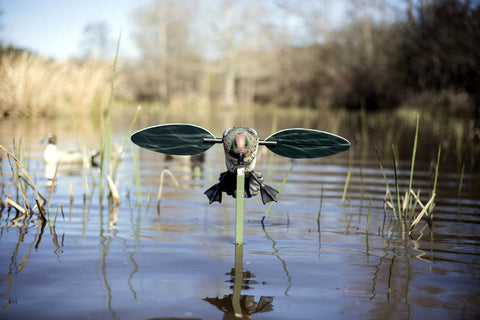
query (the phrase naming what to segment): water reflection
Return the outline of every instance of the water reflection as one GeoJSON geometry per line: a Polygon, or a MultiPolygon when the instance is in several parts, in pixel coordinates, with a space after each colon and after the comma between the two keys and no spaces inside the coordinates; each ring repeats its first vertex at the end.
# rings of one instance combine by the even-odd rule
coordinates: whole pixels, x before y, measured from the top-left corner
{"type": "MultiPolygon", "coordinates": [[[[11,304],[17,304],[17,298],[13,298],[11,291],[13,287],[14,281],[17,276],[24,271],[27,266],[30,257],[32,253],[33,249],[38,250],[42,241],[46,225],[47,225],[46,221],[39,218],[38,220],[31,221],[32,216],[24,218],[21,224],[19,221],[13,222],[9,228],[15,228],[18,232],[18,238],[11,254],[7,274],[0,281],[7,283],[7,288],[0,296],[7,301],[1,306],[0,311],[7,309],[11,304]],[[21,255],[22,250],[22,244],[24,243],[26,236],[33,227],[36,227],[36,232],[34,238],[28,246],[27,252],[21,255]]],[[[54,252],[57,258],[57,261],[60,261],[60,256],[63,252],[64,242],[64,233],[60,238],[60,242],[54,226],[50,226],[49,229],[52,236],[52,241],[55,247],[54,252]]],[[[0,236],[3,235],[4,228],[1,228],[0,236]]],[[[0,213],[0,219],[2,216],[3,209],[0,213]]],[[[7,220],[8,222],[9,215],[7,215],[7,220]]],[[[19,218],[15,217],[12,221],[19,218]]],[[[10,213],[10,209],[6,212],[10,213]]]]}
{"type": "Polygon", "coordinates": [[[107,259],[110,252],[111,247],[113,238],[115,235],[114,231],[115,231],[114,227],[117,219],[118,210],[118,206],[109,206],[108,223],[108,230],[105,230],[104,225],[104,210],[103,206],[100,206],[100,211],[99,215],[100,219],[100,226],[99,230],[100,244],[99,242],[100,250],[100,272],[101,276],[105,289],[104,294],[106,294],[107,307],[111,314],[114,319],[119,319],[117,314],[112,305],[113,295],[112,288],[110,284],[109,277],[107,270],[107,259]]]}
{"type": "Polygon", "coordinates": [[[253,319],[253,314],[258,313],[268,312],[273,310],[273,296],[261,296],[257,302],[253,295],[242,295],[240,291],[250,289],[252,284],[253,285],[257,284],[257,281],[253,279],[255,275],[249,271],[244,271],[243,266],[243,245],[235,245],[235,266],[230,272],[225,274],[231,276],[231,280],[228,280],[234,284],[230,287],[233,290],[232,294],[226,295],[222,298],[217,297],[213,298],[205,298],[202,300],[206,301],[215,306],[224,313],[223,319],[253,319]]]}
{"type": "Polygon", "coordinates": [[[286,296],[290,295],[288,293],[292,284],[292,280],[289,272],[287,268],[287,265],[284,259],[279,255],[278,250],[276,247],[276,241],[271,237],[269,235],[264,225],[263,224],[262,228],[264,232],[267,239],[271,241],[272,245],[273,252],[272,253],[281,263],[286,276],[288,281],[288,285],[284,292],[285,296],[286,296]]]}
{"type": "MultiPolygon", "coordinates": [[[[408,226],[394,221],[388,208],[384,207],[385,184],[372,146],[378,145],[390,183],[394,176],[389,153],[392,144],[405,144],[404,151],[399,147],[399,183],[402,190],[407,185],[410,172],[411,140],[414,128],[406,126],[400,133],[387,122],[380,124],[363,140],[353,145],[351,153],[343,157],[298,162],[263,230],[257,222],[266,209],[252,199],[246,208],[257,220],[248,225],[250,270],[244,270],[243,255],[233,261],[231,250],[233,211],[229,205],[208,206],[202,191],[217,179],[216,170],[224,167],[222,150],[211,151],[198,166],[186,158],[169,160],[152,153],[127,152],[119,169],[119,189],[122,199],[121,207],[109,207],[104,199],[99,199],[98,175],[96,169],[68,168],[62,164],[53,194],[49,220],[45,223],[34,215],[23,215],[12,208],[0,211],[0,318],[27,318],[47,302],[58,301],[57,307],[43,318],[147,319],[155,317],[202,318],[223,318],[290,318],[315,319],[319,313],[329,318],[341,315],[350,318],[473,318],[480,313],[478,305],[480,224],[479,174],[468,165],[450,166],[449,153],[442,159],[432,228],[425,219],[408,235],[408,226]],[[151,197],[154,204],[160,172],[168,167],[181,183],[181,192],[174,188],[170,179],[166,179],[162,204],[162,215],[158,216],[154,206],[145,205],[151,197]],[[68,206],[70,184],[74,194],[77,199],[68,206]],[[60,203],[64,203],[67,217],[62,220],[60,203]],[[269,283],[264,286],[260,279],[268,272],[269,283]],[[345,204],[340,202],[346,189],[345,204]],[[54,215],[58,212],[56,227],[54,215]]],[[[414,183],[426,196],[433,179],[429,161],[435,156],[436,146],[430,154],[425,142],[415,165],[414,183]]],[[[261,156],[258,163],[276,185],[280,185],[289,170],[289,161],[275,156],[261,156]]],[[[14,199],[20,198],[7,159],[3,156],[6,166],[0,161],[0,189],[2,201],[9,195],[14,199]]],[[[359,131],[355,124],[331,129],[320,122],[314,126],[279,116],[278,128],[293,126],[309,127],[342,133],[359,131]]],[[[28,169],[35,181],[44,181],[42,150],[34,150],[26,154],[28,169]]],[[[265,117],[248,123],[267,136],[270,131],[271,117],[265,117]]],[[[2,124],[0,139],[7,140],[11,135],[2,124]]],[[[220,133],[226,121],[213,121],[218,127],[220,133]]],[[[431,140],[427,132],[420,132],[424,142],[431,140]]],[[[198,123],[208,128],[212,123],[198,123]]],[[[119,126],[122,141],[125,134],[119,126]]],[[[140,128],[151,123],[141,123],[140,128]]]]}

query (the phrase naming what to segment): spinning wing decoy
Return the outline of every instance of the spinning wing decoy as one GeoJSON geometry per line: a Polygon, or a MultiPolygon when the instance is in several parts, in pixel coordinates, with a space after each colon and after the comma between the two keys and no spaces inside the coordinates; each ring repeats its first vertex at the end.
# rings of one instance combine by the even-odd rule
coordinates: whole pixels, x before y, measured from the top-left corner
{"type": "Polygon", "coordinates": [[[222,192],[235,197],[236,195],[236,173],[239,166],[243,166],[245,170],[245,197],[249,198],[256,195],[259,191],[264,204],[271,201],[276,201],[277,190],[263,183],[263,179],[261,173],[254,171],[256,162],[256,156],[258,151],[259,139],[257,132],[253,128],[239,127],[234,127],[226,130],[223,134],[222,141],[224,149],[227,171],[220,173],[219,182],[205,191],[210,203],[217,201],[221,203],[222,199],[222,192]]]}
{"type": "Polygon", "coordinates": [[[242,166],[245,171],[245,186],[244,195],[248,198],[256,195],[260,192],[263,203],[275,201],[278,194],[277,190],[263,183],[263,178],[261,173],[255,171],[256,157],[259,145],[264,145],[271,151],[281,156],[297,159],[302,158],[312,158],[328,156],[348,150],[350,146],[349,141],[342,137],[330,133],[312,129],[296,128],[285,129],[274,133],[264,140],[259,140],[259,136],[254,129],[245,127],[235,127],[227,129],[223,134],[222,138],[217,138],[207,130],[201,127],[189,124],[164,124],[143,129],[132,134],[131,139],[137,145],[156,152],[174,155],[195,155],[208,150],[216,143],[223,143],[227,171],[220,173],[219,182],[205,191],[210,203],[222,201],[222,191],[236,198],[236,178],[238,166],[242,166]]]}

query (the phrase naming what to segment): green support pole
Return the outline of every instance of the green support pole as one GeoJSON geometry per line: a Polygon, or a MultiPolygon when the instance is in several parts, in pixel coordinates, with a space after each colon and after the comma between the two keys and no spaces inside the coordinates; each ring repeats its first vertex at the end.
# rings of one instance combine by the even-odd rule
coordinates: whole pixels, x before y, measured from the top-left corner
{"type": "Polygon", "coordinates": [[[243,245],[243,240],[244,218],[244,197],[245,175],[244,168],[240,166],[237,170],[236,193],[236,239],[235,241],[236,245],[243,245]]]}

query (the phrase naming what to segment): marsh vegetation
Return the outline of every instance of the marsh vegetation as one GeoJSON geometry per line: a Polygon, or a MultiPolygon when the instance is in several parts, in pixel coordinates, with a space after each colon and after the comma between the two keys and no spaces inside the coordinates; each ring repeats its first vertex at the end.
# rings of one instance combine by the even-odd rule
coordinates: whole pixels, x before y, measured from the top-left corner
{"type": "Polygon", "coordinates": [[[478,313],[479,265],[478,261],[480,198],[480,135],[478,112],[478,40],[478,6],[462,1],[407,1],[396,17],[392,1],[350,7],[352,22],[338,29],[324,29],[318,18],[325,14],[321,5],[294,6],[291,2],[157,1],[137,12],[141,61],[121,61],[121,39],[110,62],[102,54],[64,62],[48,60],[22,50],[3,50],[0,59],[0,245],[0,318],[91,318],[114,319],[173,317],[178,318],[227,318],[240,313],[246,318],[279,319],[316,319],[319,313],[330,318],[416,318],[423,317],[474,318],[478,313]],[[255,128],[262,138],[287,127],[303,127],[327,131],[346,137],[352,144],[350,151],[332,157],[294,161],[260,150],[257,166],[267,182],[279,190],[278,202],[264,207],[258,198],[246,199],[244,246],[240,252],[234,245],[235,199],[227,198],[223,204],[209,205],[203,193],[225,169],[223,150],[214,147],[197,163],[186,157],[168,157],[135,147],[128,139],[132,131],[157,124],[185,122],[200,125],[219,137],[226,128],[239,125],[255,128]],[[46,175],[41,136],[49,132],[58,134],[58,148],[97,149],[99,158],[95,165],[55,163],[54,175],[46,175]],[[304,23],[303,37],[297,41],[289,23],[304,23]],[[210,11],[205,20],[194,19],[193,12],[210,11]],[[55,300],[56,308],[44,308],[55,300]]]}
{"type": "MultiPolygon", "coordinates": [[[[333,6],[322,2],[264,2],[250,1],[238,2],[185,0],[181,1],[153,1],[131,14],[136,26],[134,37],[139,56],[135,59],[123,57],[120,49],[115,96],[120,101],[160,102],[165,105],[178,106],[189,104],[208,112],[211,106],[255,105],[260,108],[269,105],[327,110],[347,109],[352,110],[391,110],[399,106],[413,107],[436,113],[441,110],[444,114],[479,118],[478,76],[479,64],[479,5],[468,1],[451,0],[433,1],[345,1],[333,6]],[[334,14],[345,19],[342,24],[330,20],[334,14]]],[[[1,48],[0,103],[2,116],[51,116],[61,114],[97,114],[105,111],[112,63],[119,35],[109,34],[106,25],[99,23],[86,26],[82,55],[63,62],[49,60],[21,50],[1,48]]]]}

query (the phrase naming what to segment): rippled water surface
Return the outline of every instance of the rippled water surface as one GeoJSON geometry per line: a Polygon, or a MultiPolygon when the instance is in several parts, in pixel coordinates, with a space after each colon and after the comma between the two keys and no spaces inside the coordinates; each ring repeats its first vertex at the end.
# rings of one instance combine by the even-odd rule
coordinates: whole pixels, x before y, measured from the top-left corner
{"type": "MultiPolygon", "coordinates": [[[[390,144],[397,146],[398,183],[403,197],[409,183],[412,145],[415,129],[415,120],[384,133],[372,122],[365,128],[347,122],[331,125],[330,120],[285,114],[273,120],[268,115],[250,116],[236,115],[226,120],[168,116],[153,114],[139,119],[135,129],[166,122],[191,122],[205,127],[219,137],[226,127],[236,124],[254,126],[263,138],[273,131],[289,127],[309,127],[334,132],[351,140],[352,148],[347,152],[327,158],[291,161],[264,150],[258,155],[257,170],[263,173],[266,183],[278,189],[294,166],[277,200],[261,224],[268,207],[258,198],[246,199],[244,247],[235,247],[235,199],[224,195],[222,204],[209,204],[203,192],[217,181],[219,173],[225,170],[222,148],[218,145],[206,152],[203,163],[193,168],[188,157],[170,158],[128,144],[117,172],[117,182],[121,203],[119,207],[110,206],[106,195],[101,199],[99,169],[60,165],[48,212],[49,220],[44,225],[36,214],[20,220],[15,209],[3,209],[0,214],[0,319],[151,319],[155,318],[210,319],[234,319],[235,315],[249,319],[317,319],[321,318],[432,319],[475,319],[480,313],[480,208],[479,173],[475,166],[463,166],[470,154],[454,154],[459,147],[427,125],[419,133],[419,144],[412,189],[419,191],[422,203],[426,205],[433,187],[438,144],[443,146],[431,228],[424,219],[408,234],[409,225],[394,219],[391,209],[384,202],[386,187],[374,146],[378,149],[391,189],[395,184],[390,144]],[[160,204],[156,200],[163,169],[169,169],[180,184],[177,188],[169,175],[165,174],[160,204]]],[[[32,126],[2,125],[0,143],[13,150],[13,137],[23,150],[21,158],[41,193],[48,198],[50,189],[44,176],[43,147],[38,142],[47,131],[58,131],[60,148],[84,145],[98,147],[100,134],[93,123],[74,129],[67,121],[42,123],[32,126]]],[[[4,153],[1,164],[2,201],[8,196],[23,203],[15,185],[10,165],[4,153]]],[[[114,123],[114,140],[121,145],[126,137],[131,116],[114,123]]],[[[422,210],[418,204],[415,215],[422,210]]]]}

